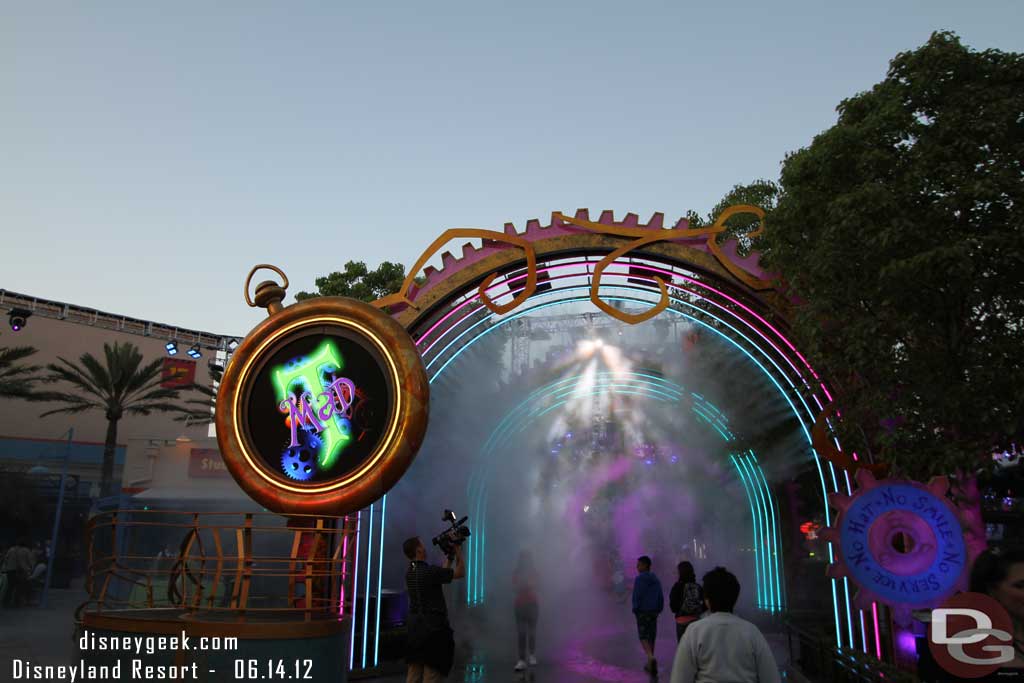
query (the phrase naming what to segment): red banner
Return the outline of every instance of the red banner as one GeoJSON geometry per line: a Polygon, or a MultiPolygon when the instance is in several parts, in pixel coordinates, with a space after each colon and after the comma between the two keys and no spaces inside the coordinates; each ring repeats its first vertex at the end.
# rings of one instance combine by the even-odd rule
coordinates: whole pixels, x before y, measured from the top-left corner
{"type": "Polygon", "coordinates": [[[188,387],[194,383],[196,374],[196,362],[190,360],[171,358],[163,358],[162,377],[161,387],[171,389],[188,387]]]}
{"type": "Polygon", "coordinates": [[[219,451],[215,449],[191,449],[188,474],[190,478],[230,478],[230,474],[225,465],[219,451]]]}

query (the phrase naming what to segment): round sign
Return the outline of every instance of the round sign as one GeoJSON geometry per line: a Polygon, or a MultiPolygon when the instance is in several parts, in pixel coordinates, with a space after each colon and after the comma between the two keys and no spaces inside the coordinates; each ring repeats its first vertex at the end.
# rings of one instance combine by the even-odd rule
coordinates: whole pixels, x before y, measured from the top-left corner
{"type": "Polygon", "coordinates": [[[340,515],[360,509],[386,493],[409,467],[426,431],[429,385],[417,349],[405,329],[384,313],[360,301],[337,297],[323,297],[294,304],[271,315],[241,342],[227,368],[217,397],[217,436],[227,468],[242,487],[254,500],[274,512],[340,515]]]}
{"type": "Polygon", "coordinates": [[[848,502],[838,522],[841,553],[846,572],[859,585],[889,604],[901,604],[914,607],[931,605],[954,591],[962,576],[967,562],[967,552],[959,520],[949,504],[925,488],[909,482],[884,482],[861,491],[848,502]]]}

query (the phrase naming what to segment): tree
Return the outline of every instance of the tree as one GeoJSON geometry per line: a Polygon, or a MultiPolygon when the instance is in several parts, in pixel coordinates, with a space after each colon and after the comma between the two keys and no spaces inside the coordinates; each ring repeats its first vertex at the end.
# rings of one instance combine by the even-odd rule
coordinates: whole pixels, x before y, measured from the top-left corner
{"type": "Polygon", "coordinates": [[[361,261],[350,261],[345,264],[343,272],[334,272],[316,279],[315,283],[318,291],[314,293],[301,291],[295,297],[299,301],[320,296],[343,296],[370,302],[396,292],[400,289],[406,275],[404,265],[386,261],[380,264],[376,270],[369,271],[365,263],[361,261]]]}
{"type": "Polygon", "coordinates": [[[20,347],[0,347],[0,398],[30,398],[34,386],[39,380],[38,371],[42,368],[32,365],[26,365],[21,362],[38,352],[35,348],[24,346],[20,347]]]}
{"type": "Polygon", "coordinates": [[[934,33],[923,47],[894,57],[884,81],[838,105],[838,123],[815,138],[810,146],[787,156],[781,173],[782,192],[765,236],[757,241],[767,264],[784,278],[796,305],[792,331],[837,387],[843,437],[852,447],[879,449],[897,472],[918,478],[975,467],[996,447],[1022,435],[1024,410],[1024,232],[1019,212],[1024,203],[1024,54],[970,50],[952,33],[934,33]]]}
{"type": "Polygon", "coordinates": [[[50,375],[47,381],[66,384],[75,391],[38,393],[39,400],[64,403],[64,407],[44,412],[42,416],[57,414],[75,414],[95,410],[103,411],[107,421],[107,427],[101,477],[101,496],[110,496],[117,440],[118,422],[127,415],[148,415],[154,412],[176,412],[186,410],[183,406],[173,403],[179,396],[179,390],[162,388],[162,359],[144,365],[140,350],[133,343],[104,344],[104,363],[88,353],[81,355],[77,364],[58,356],[59,363],[47,365],[50,375]]]}
{"type": "MultiPolygon", "coordinates": [[[[705,218],[693,211],[688,212],[686,216],[690,228],[699,228],[713,225],[724,210],[735,205],[752,205],[764,209],[767,217],[774,210],[781,195],[781,187],[774,181],[763,179],[757,179],[748,184],[737,184],[713,207],[705,218]]],[[[736,214],[725,221],[725,232],[715,238],[720,242],[732,237],[738,237],[740,255],[746,255],[752,247],[752,241],[744,236],[758,229],[760,220],[752,214],[736,214]]]]}

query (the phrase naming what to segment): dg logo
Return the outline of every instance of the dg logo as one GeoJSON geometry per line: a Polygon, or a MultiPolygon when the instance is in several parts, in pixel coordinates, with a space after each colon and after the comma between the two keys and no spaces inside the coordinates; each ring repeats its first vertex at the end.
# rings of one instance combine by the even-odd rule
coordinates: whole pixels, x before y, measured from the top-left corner
{"type": "Polygon", "coordinates": [[[937,663],[954,676],[970,679],[988,676],[1015,659],[1012,619],[1003,606],[993,598],[980,593],[964,592],[947,599],[943,606],[932,611],[928,637],[929,647],[937,663]]]}

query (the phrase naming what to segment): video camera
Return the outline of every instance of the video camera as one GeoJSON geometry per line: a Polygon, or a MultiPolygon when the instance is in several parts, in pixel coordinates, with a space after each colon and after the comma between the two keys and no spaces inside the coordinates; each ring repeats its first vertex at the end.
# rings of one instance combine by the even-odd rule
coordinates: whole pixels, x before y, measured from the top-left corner
{"type": "Polygon", "coordinates": [[[432,544],[439,547],[442,552],[449,558],[454,556],[456,547],[460,546],[471,534],[469,529],[465,526],[468,516],[462,518],[457,520],[454,512],[446,509],[442,516],[442,521],[450,523],[450,527],[432,539],[432,544]]]}

